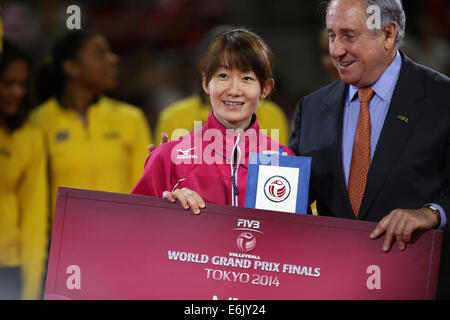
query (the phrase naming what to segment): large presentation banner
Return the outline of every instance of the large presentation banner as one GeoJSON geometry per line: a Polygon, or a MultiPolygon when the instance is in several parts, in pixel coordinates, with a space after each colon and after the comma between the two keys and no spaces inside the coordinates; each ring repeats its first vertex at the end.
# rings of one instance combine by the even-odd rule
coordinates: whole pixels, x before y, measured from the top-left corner
{"type": "Polygon", "coordinates": [[[442,231],[432,230],[422,234],[402,252],[395,245],[388,254],[381,250],[384,237],[372,241],[369,236],[376,223],[320,217],[208,204],[199,216],[182,209],[178,203],[173,204],[163,199],[149,197],[63,188],[59,188],[52,237],[45,292],[45,299],[233,299],[245,300],[264,299],[434,299],[436,290],[442,235],[442,231]]]}

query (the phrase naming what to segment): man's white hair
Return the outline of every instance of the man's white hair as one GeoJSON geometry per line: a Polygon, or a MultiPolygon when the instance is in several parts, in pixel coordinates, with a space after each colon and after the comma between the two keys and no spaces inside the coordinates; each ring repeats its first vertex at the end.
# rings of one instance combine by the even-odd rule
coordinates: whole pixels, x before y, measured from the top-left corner
{"type": "MultiPolygon", "coordinates": [[[[398,31],[396,37],[396,44],[397,48],[401,45],[405,37],[406,21],[406,17],[401,0],[364,0],[368,9],[371,6],[377,6],[380,10],[381,29],[387,26],[392,22],[395,22],[398,26],[398,31]]],[[[331,4],[334,0],[330,0],[332,1],[328,1],[327,12],[331,4]]],[[[379,32],[382,30],[377,30],[375,31],[379,32]]]]}

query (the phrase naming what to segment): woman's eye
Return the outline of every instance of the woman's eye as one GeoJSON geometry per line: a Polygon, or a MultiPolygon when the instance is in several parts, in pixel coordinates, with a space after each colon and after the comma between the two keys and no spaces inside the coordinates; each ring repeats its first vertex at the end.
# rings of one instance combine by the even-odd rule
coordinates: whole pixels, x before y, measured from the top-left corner
{"type": "Polygon", "coordinates": [[[223,79],[227,78],[227,74],[223,73],[219,73],[218,76],[218,78],[222,78],[223,79]]]}
{"type": "Polygon", "coordinates": [[[244,77],[243,78],[244,81],[249,81],[253,80],[253,78],[249,76],[246,76],[244,77]]]}

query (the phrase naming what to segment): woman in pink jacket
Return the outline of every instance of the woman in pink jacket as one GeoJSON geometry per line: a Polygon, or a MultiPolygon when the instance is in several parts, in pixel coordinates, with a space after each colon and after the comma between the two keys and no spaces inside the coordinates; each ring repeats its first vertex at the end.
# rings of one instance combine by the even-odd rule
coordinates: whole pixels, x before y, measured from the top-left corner
{"type": "Polygon", "coordinates": [[[214,37],[203,60],[201,68],[203,89],[210,98],[212,110],[205,125],[177,140],[166,143],[154,150],[147,159],[143,176],[131,193],[166,198],[172,202],[179,201],[184,208],[191,208],[194,213],[200,213],[206,202],[244,207],[249,157],[249,153],[278,153],[281,147],[284,154],[295,155],[292,151],[269,137],[260,130],[255,114],[259,99],[264,99],[272,92],[274,85],[272,69],[272,55],[270,49],[259,36],[243,28],[235,28],[221,32],[214,37]]]}

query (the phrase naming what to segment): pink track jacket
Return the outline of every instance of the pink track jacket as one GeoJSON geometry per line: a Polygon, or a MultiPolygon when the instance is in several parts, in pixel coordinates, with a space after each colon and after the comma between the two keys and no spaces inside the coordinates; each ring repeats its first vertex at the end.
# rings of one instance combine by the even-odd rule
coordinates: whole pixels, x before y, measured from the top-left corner
{"type": "Polygon", "coordinates": [[[251,126],[245,131],[238,133],[231,129],[226,129],[214,116],[212,111],[205,125],[177,140],[172,141],[160,146],[151,153],[147,158],[143,175],[133,190],[131,194],[147,195],[161,198],[164,191],[172,191],[186,187],[197,192],[208,203],[223,204],[243,207],[245,203],[246,184],[250,152],[261,153],[278,153],[281,146],[284,155],[295,155],[290,149],[267,136],[261,132],[255,115],[251,126]]]}

